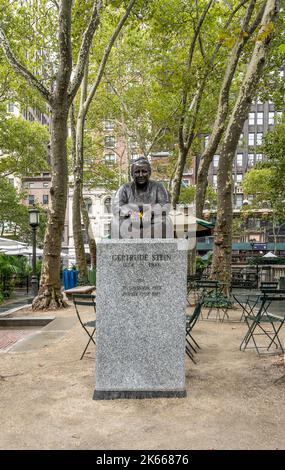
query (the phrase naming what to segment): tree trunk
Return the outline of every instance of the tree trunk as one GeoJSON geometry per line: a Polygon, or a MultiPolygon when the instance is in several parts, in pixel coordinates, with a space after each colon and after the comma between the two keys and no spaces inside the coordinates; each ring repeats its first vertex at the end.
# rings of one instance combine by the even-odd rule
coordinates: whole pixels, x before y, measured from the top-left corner
{"type": "Polygon", "coordinates": [[[51,201],[44,243],[44,254],[39,292],[32,305],[33,309],[55,309],[67,306],[63,299],[61,291],[60,274],[60,252],[65,218],[68,175],[67,162],[67,151],[66,144],[67,134],[68,104],[66,103],[59,106],[53,106],[51,114],[51,153],[53,158],[52,165],[53,169],[51,187],[50,189],[51,201]]]}
{"type": "Polygon", "coordinates": [[[173,178],[171,196],[171,203],[173,208],[175,209],[178,203],[179,199],[181,186],[181,182],[185,165],[186,164],[187,154],[187,150],[183,149],[182,151],[180,148],[178,157],[174,176],[173,178]]]}
{"type": "Polygon", "coordinates": [[[220,155],[218,174],[218,198],[217,217],[214,236],[214,249],[212,265],[212,276],[226,283],[226,290],[230,286],[231,268],[232,234],[232,220],[233,216],[232,203],[232,163],[235,156],[235,152],[242,129],[249,112],[252,99],[256,93],[257,85],[262,73],[264,67],[267,48],[273,35],[273,30],[272,25],[278,14],[280,6],[279,0],[268,0],[266,4],[261,26],[247,70],[246,74],[243,80],[238,97],[227,127],[220,155]]]}
{"type": "Polygon", "coordinates": [[[85,228],[86,232],[88,235],[88,241],[90,254],[91,262],[91,267],[92,269],[96,269],[96,253],[97,249],[96,246],[96,242],[90,221],[88,211],[85,204],[83,200],[82,201],[81,210],[85,228]]]}
{"type": "Polygon", "coordinates": [[[211,277],[225,283],[226,287],[228,288],[230,282],[231,264],[232,240],[232,218],[233,214],[232,201],[232,160],[235,153],[235,144],[233,143],[232,151],[223,154],[223,164],[218,173],[218,203],[217,216],[214,235],[214,247],[212,265],[211,277]]]}
{"type": "Polygon", "coordinates": [[[250,28],[248,27],[256,2],[255,0],[251,0],[246,12],[238,39],[231,50],[220,90],[217,113],[215,119],[209,141],[201,157],[198,170],[196,190],[196,214],[198,218],[203,218],[203,211],[208,183],[208,177],[209,169],[220,142],[226,126],[226,119],[228,114],[229,104],[229,96],[232,82],[243,50],[245,45],[256,29],[262,19],[263,9],[262,5],[256,16],[255,20],[250,28]]]}
{"type": "Polygon", "coordinates": [[[58,65],[55,78],[52,84],[52,89],[48,90],[45,86],[45,82],[40,80],[17,59],[13,52],[2,28],[0,28],[0,45],[3,50],[7,60],[17,74],[21,75],[32,87],[38,91],[49,105],[51,110],[51,162],[52,172],[51,203],[44,244],[44,256],[39,293],[33,302],[33,309],[61,308],[67,305],[63,300],[60,282],[60,261],[61,241],[64,225],[67,197],[67,183],[68,179],[66,142],[67,138],[67,122],[69,108],[80,86],[84,72],[85,63],[88,57],[94,34],[99,25],[102,0],[93,3],[90,19],[82,36],[81,44],[78,50],[77,62],[73,71],[73,76],[71,80],[72,66],[72,46],[71,42],[72,8],[73,0],[62,0],[56,3],[58,10],[58,65]]]}
{"type": "Polygon", "coordinates": [[[87,265],[82,232],[81,215],[82,196],[83,180],[83,137],[84,121],[83,117],[79,115],[77,119],[76,136],[76,151],[73,175],[74,173],[74,190],[72,208],[72,213],[73,233],[77,267],[79,271],[79,283],[81,284],[87,281],[87,265]]]}

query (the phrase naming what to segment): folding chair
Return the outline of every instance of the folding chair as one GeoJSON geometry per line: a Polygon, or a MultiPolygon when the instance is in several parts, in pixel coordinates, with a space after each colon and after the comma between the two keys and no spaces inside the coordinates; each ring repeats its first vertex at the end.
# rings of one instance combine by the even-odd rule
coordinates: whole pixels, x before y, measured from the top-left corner
{"type": "Polygon", "coordinates": [[[260,306],[261,302],[261,296],[260,294],[256,295],[252,294],[234,294],[232,295],[234,299],[241,308],[242,309],[242,313],[241,317],[239,321],[241,322],[246,316],[253,315],[256,308],[260,306]]]}
{"type": "Polygon", "coordinates": [[[260,289],[263,293],[263,291],[272,290],[277,290],[278,288],[278,281],[271,281],[269,282],[261,282],[260,289]]]}
{"type": "Polygon", "coordinates": [[[196,347],[196,348],[201,349],[199,345],[196,341],[191,334],[191,332],[198,319],[201,312],[202,307],[203,303],[203,299],[201,299],[196,306],[193,313],[190,315],[186,315],[186,353],[191,360],[196,364],[193,353],[197,353],[197,351],[193,345],[192,341],[196,347]]]}
{"type": "Polygon", "coordinates": [[[192,293],[195,302],[196,304],[197,290],[196,282],[199,281],[200,278],[201,277],[196,274],[195,275],[191,275],[187,276],[187,299],[186,299],[189,306],[190,306],[194,305],[191,303],[190,296],[192,293]]]}
{"type": "Polygon", "coordinates": [[[83,321],[82,317],[82,313],[79,311],[81,306],[84,307],[92,307],[92,315],[93,313],[95,318],[96,314],[96,296],[93,294],[73,294],[72,297],[78,319],[81,325],[87,334],[89,338],[84,350],[80,358],[80,360],[83,358],[91,342],[95,345],[96,344],[94,336],[96,329],[96,320],[87,321],[83,321]]]}
{"type": "Polygon", "coordinates": [[[223,285],[218,281],[208,281],[203,283],[203,289],[202,293],[204,300],[203,299],[204,306],[208,308],[206,319],[208,320],[213,310],[217,311],[216,312],[216,320],[223,322],[226,317],[229,321],[229,316],[227,310],[232,307],[232,301],[225,296],[223,292],[223,285]],[[220,310],[224,313],[222,318],[220,314],[220,310]]]}
{"type": "Polygon", "coordinates": [[[243,351],[246,349],[255,349],[260,356],[260,349],[266,349],[267,353],[274,344],[276,349],[280,349],[284,354],[284,349],[278,336],[285,320],[285,316],[281,317],[268,311],[273,302],[279,301],[285,301],[285,291],[280,291],[273,289],[272,290],[268,290],[262,295],[260,307],[256,315],[246,315],[245,319],[248,327],[248,330],[240,346],[240,350],[243,351]],[[258,338],[258,337],[263,336],[265,341],[267,341],[267,345],[262,345],[258,338]],[[253,346],[249,346],[250,341],[252,341],[253,346]]]}

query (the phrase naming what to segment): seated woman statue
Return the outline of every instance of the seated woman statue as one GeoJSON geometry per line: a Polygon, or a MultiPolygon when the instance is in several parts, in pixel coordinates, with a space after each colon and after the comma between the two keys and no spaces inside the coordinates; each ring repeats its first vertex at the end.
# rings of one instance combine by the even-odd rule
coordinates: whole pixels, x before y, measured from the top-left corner
{"type": "Polygon", "coordinates": [[[168,238],[173,237],[173,229],[171,221],[168,215],[170,207],[168,192],[161,182],[150,180],[151,168],[148,158],[141,157],[132,163],[131,170],[132,182],[122,185],[118,190],[114,198],[113,207],[112,238],[168,238]]]}

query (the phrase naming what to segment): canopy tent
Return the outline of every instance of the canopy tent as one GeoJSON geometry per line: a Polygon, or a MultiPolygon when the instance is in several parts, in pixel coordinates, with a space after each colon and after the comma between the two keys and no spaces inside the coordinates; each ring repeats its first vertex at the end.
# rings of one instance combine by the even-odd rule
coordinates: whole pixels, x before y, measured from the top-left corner
{"type": "Polygon", "coordinates": [[[270,252],[266,253],[263,257],[264,258],[277,258],[277,257],[274,253],[270,252]]]}
{"type": "MultiPolygon", "coordinates": [[[[15,248],[7,247],[9,248],[4,248],[2,252],[8,255],[15,255],[20,256],[18,255],[27,256],[32,256],[33,254],[33,250],[32,246],[27,245],[19,248],[15,248]]],[[[43,250],[37,247],[36,250],[36,256],[38,257],[42,257],[43,255],[43,250]]],[[[60,255],[61,258],[68,258],[69,256],[67,253],[61,252],[60,255]]]]}
{"type": "Polygon", "coordinates": [[[213,223],[202,219],[196,218],[196,229],[197,235],[198,237],[203,236],[211,235],[213,234],[214,226],[215,226],[213,223]]]}
{"type": "Polygon", "coordinates": [[[8,249],[15,249],[23,247],[27,247],[27,243],[24,243],[17,240],[7,239],[9,238],[0,237],[0,248],[1,250],[8,249]]]}
{"type": "Polygon", "coordinates": [[[213,234],[214,224],[210,222],[196,217],[192,214],[187,215],[182,209],[179,209],[175,211],[170,211],[169,215],[171,219],[174,226],[175,233],[181,233],[188,234],[192,237],[195,232],[197,237],[207,236],[213,234]]]}

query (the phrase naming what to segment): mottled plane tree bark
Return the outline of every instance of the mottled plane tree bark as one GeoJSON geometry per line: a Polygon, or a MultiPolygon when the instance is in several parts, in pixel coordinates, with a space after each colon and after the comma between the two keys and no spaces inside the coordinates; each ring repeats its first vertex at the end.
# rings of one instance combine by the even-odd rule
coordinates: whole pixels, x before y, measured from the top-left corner
{"type": "Polygon", "coordinates": [[[256,0],[251,0],[249,4],[241,26],[240,32],[238,38],[230,52],[219,95],[218,105],[216,115],[208,142],[201,156],[198,169],[196,189],[196,216],[203,219],[203,211],[208,181],[208,177],[209,169],[215,154],[220,143],[226,126],[229,109],[229,98],[232,82],[244,48],[247,43],[260,23],[265,7],[265,1],[259,10],[253,23],[250,26],[250,21],[256,4],[256,0]]]}
{"type": "Polygon", "coordinates": [[[252,100],[256,93],[257,85],[263,71],[269,46],[274,33],[274,24],[278,17],[280,9],[280,0],[267,0],[259,31],[256,38],[255,46],[248,64],[247,70],[240,89],[239,94],[229,120],[225,133],[221,149],[218,171],[218,194],[217,217],[214,236],[214,250],[212,264],[212,276],[224,282],[228,289],[230,284],[232,244],[232,221],[233,217],[232,198],[232,166],[235,153],[238,142],[243,126],[248,114],[252,100]]]}
{"type": "MultiPolygon", "coordinates": [[[[78,113],[76,119],[76,123],[75,130],[72,134],[73,139],[75,139],[75,154],[73,160],[73,173],[74,185],[72,211],[73,217],[73,231],[76,260],[77,266],[79,270],[79,282],[84,283],[87,279],[87,266],[83,239],[81,227],[81,221],[83,202],[82,198],[83,182],[84,152],[84,133],[86,117],[92,101],[99,86],[109,57],[113,46],[117,38],[129,16],[136,0],[130,0],[124,13],[114,30],[104,51],[95,80],[90,86],[90,90],[88,93],[88,60],[85,67],[84,77],[82,81],[80,99],[78,113]]],[[[94,250],[95,239],[91,240],[92,235],[88,213],[85,212],[85,217],[82,218],[88,223],[88,238],[91,244],[91,249],[94,250]]],[[[93,254],[93,263],[94,261],[94,253],[93,254]]]]}
{"type": "Polygon", "coordinates": [[[58,45],[58,68],[53,82],[50,89],[46,88],[44,80],[40,80],[25,66],[17,58],[4,32],[4,26],[0,28],[0,43],[7,60],[14,71],[26,79],[29,85],[36,89],[49,105],[51,115],[50,130],[50,142],[52,181],[50,192],[51,203],[44,244],[43,265],[38,296],[33,300],[33,309],[44,309],[61,308],[66,306],[61,292],[60,273],[60,255],[66,208],[68,175],[67,162],[67,128],[69,109],[81,83],[92,40],[99,23],[102,4],[101,0],[94,1],[88,24],[84,32],[76,63],[74,69],[72,63],[72,45],[71,41],[72,31],[72,16],[73,0],[62,0],[57,2],[58,10],[58,25],[57,29],[58,45]]]}

